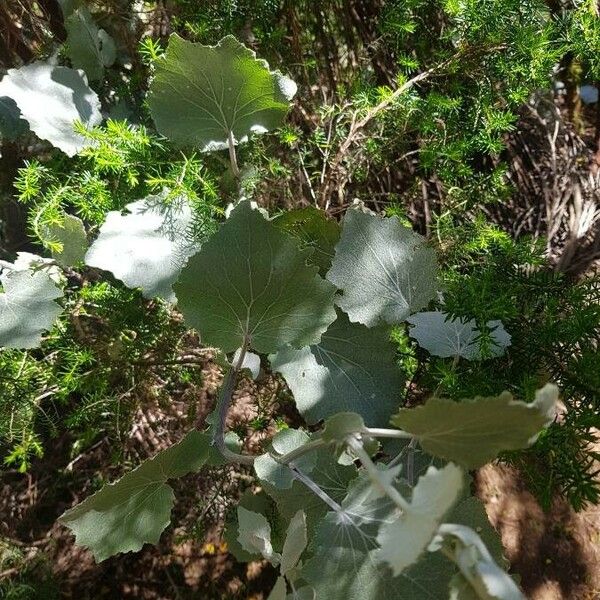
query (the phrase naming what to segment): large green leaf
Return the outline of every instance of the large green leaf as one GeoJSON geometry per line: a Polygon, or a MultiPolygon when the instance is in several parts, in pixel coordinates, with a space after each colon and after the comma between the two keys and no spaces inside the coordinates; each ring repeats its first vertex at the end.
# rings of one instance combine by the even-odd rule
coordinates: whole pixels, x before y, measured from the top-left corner
{"type": "Polygon", "coordinates": [[[435,254],[422,237],[400,223],[397,217],[383,218],[355,209],[347,211],[343,224],[341,239],[337,246],[331,269],[326,277],[344,292],[338,299],[338,304],[349,316],[351,321],[362,323],[370,327],[382,321],[392,324],[401,323],[412,313],[427,305],[435,296],[437,291],[435,254]]]}
{"type": "Polygon", "coordinates": [[[86,6],[79,8],[64,21],[67,32],[67,50],[73,66],[84,71],[90,81],[96,81],[102,79],[104,72],[104,68],[112,65],[116,58],[116,48],[114,40],[106,31],[97,27],[90,12],[86,6]]]}
{"type": "MultiPolygon", "coordinates": [[[[317,526],[309,548],[314,554],[305,564],[299,575],[316,589],[316,598],[334,600],[446,600],[448,596],[448,585],[454,571],[453,566],[440,554],[425,553],[418,562],[402,572],[399,576],[393,577],[390,569],[379,563],[377,557],[379,548],[375,540],[380,527],[398,518],[397,509],[388,497],[375,493],[371,481],[363,474],[352,485],[342,503],[342,512],[328,512],[317,526]]],[[[408,547],[412,544],[412,540],[407,540],[408,547]]]]}
{"type": "Polygon", "coordinates": [[[389,417],[398,403],[402,389],[403,379],[395,360],[395,350],[388,338],[388,331],[386,327],[369,328],[349,321],[347,316],[340,312],[338,318],[323,335],[320,343],[299,350],[289,347],[270,357],[272,368],[283,375],[291,390],[299,410],[309,422],[314,422],[339,412],[346,411],[360,414],[369,426],[382,426],[388,423],[389,417]]]}
{"type": "Polygon", "coordinates": [[[177,478],[200,469],[209,457],[211,439],[208,435],[193,430],[182,441],[159,453],[114,483],[106,485],[99,491],[64,513],[59,520],[74,532],[77,544],[88,547],[98,562],[118,553],[140,550],[145,543],[157,543],[161,534],[170,522],[170,515],[174,500],[173,489],[165,483],[168,479],[177,478]]]}
{"type": "Polygon", "coordinates": [[[5,269],[0,276],[0,281],[5,292],[0,293],[0,346],[12,348],[32,348],[40,345],[43,333],[51,328],[62,309],[54,300],[63,297],[63,292],[57,286],[48,273],[43,270],[34,271],[28,270],[13,270],[5,269]]]}
{"type": "Polygon", "coordinates": [[[198,245],[187,241],[187,231],[191,226],[193,215],[188,202],[183,197],[167,208],[164,202],[165,192],[126,205],[128,213],[123,214],[119,211],[112,211],[108,213],[97,238],[88,250],[85,259],[87,265],[108,271],[131,288],[140,288],[145,297],[159,297],[171,302],[176,300],[172,287],[187,259],[198,250],[198,245]]]}
{"type": "Polygon", "coordinates": [[[11,97],[21,111],[21,118],[27,121],[32,131],[39,137],[46,140],[69,156],[73,156],[92,143],[74,130],[75,123],[79,121],[88,126],[98,125],[102,120],[98,95],[88,86],[86,76],[80,71],[39,61],[16,69],[9,69],[0,83],[0,97],[11,97]]]}
{"type": "Polygon", "coordinates": [[[458,463],[469,469],[477,468],[495,458],[499,452],[524,448],[532,444],[542,428],[552,422],[559,391],[553,384],[548,384],[536,393],[535,401],[530,404],[514,400],[512,395],[506,392],[494,397],[478,397],[457,402],[448,399],[432,397],[422,406],[402,410],[391,419],[392,424],[414,435],[426,452],[458,463]]]}
{"type": "Polygon", "coordinates": [[[152,116],[159,132],[180,145],[196,146],[206,151],[225,147],[231,134],[236,142],[244,141],[251,133],[262,133],[278,126],[288,111],[289,102],[296,92],[296,86],[291,80],[277,72],[270,71],[266,62],[256,58],[254,53],[231,36],[224,37],[216,46],[206,46],[189,42],[174,34],[170,38],[166,53],[155,62],[155,75],[150,87],[148,102],[152,116]]]}
{"type": "Polygon", "coordinates": [[[334,287],[319,277],[316,267],[306,265],[307,251],[298,250],[293,239],[276,228],[246,202],[241,202],[217,233],[204,244],[200,252],[190,259],[174,287],[179,303],[179,307],[188,325],[198,330],[204,343],[213,345],[227,352],[234,351],[248,341],[252,348],[262,353],[275,352],[287,344],[299,347],[319,341],[322,334],[336,317],[333,305],[334,287]]]}

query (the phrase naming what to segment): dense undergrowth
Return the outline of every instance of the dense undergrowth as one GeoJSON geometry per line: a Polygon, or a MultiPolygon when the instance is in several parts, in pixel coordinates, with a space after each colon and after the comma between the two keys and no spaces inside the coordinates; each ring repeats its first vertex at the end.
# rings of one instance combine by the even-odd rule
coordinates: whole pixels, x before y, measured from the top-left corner
{"type": "MultiPolygon", "coordinates": [[[[57,257],[63,248],[60,232],[70,214],[82,219],[90,241],[98,235],[109,211],[124,211],[129,204],[152,194],[168,217],[184,196],[193,213],[184,233],[188,243],[203,243],[217,231],[230,203],[243,196],[284,219],[287,210],[313,206],[338,221],[353,204],[393,217],[424,235],[438,257],[440,290],[427,308],[475,322],[480,353],[476,360],[435,355],[417,343],[407,322],[393,328],[395,359],[407,384],[398,393],[398,406],[416,406],[432,395],[454,400],[499,394],[506,390],[529,403],[547,382],[558,383],[563,408],[531,448],[502,454],[500,459],[516,466],[546,509],[560,495],[577,510],[600,501],[596,431],[600,426],[600,281],[596,274],[600,248],[597,176],[600,159],[600,107],[582,102],[581,87],[599,81],[600,21],[594,2],[408,0],[326,0],[315,10],[312,2],[278,0],[147,3],[144,8],[121,0],[90,3],[90,18],[114,40],[114,57],[89,81],[102,104],[103,124],[77,128],[87,144],[71,158],[30,132],[18,132],[0,97],[0,259],[11,262],[19,251],[57,257]],[[173,32],[192,42],[214,44],[230,33],[294,80],[299,90],[282,126],[239,147],[234,164],[225,151],[208,153],[172,142],[156,130],[146,93],[173,32]],[[500,354],[494,334],[499,320],[511,344],[500,354]],[[560,163],[566,155],[571,159],[567,183],[560,163]],[[550,151],[534,145],[548,139],[550,151]]],[[[113,443],[112,461],[122,460],[120,441],[130,429],[137,409],[150,400],[166,403],[186,386],[202,384],[195,365],[206,350],[166,301],[147,297],[80,261],[64,269],[63,311],[37,349],[0,348],[0,450],[5,472],[28,474],[59,439],[65,465],[106,437],[113,443]]],[[[67,3],[27,1],[0,6],[0,19],[8,33],[0,44],[1,73],[40,58],[83,69],[67,3]]],[[[320,250],[334,246],[340,231],[314,232],[309,220],[287,230],[320,250]]],[[[284,417],[250,422],[245,431],[286,428],[284,417]]],[[[7,598],[28,597],[9,585],[0,591],[7,598]]],[[[0,551],[0,569],[11,567],[13,559],[0,551]]]]}

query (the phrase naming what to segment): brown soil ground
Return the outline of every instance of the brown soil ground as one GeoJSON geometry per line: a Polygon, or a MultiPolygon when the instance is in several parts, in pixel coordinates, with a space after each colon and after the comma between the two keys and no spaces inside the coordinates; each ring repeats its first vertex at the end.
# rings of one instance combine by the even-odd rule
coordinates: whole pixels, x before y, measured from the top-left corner
{"type": "MultiPolygon", "coordinates": [[[[166,409],[150,401],[137,415],[125,443],[127,461],[119,467],[109,467],[114,449],[108,440],[102,440],[69,465],[64,447],[56,446],[26,475],[7,473],[0,480],[0,560],[3,552],[16,551],[21,557],[12,567],[0,572],[0,579],[21,578],[24,571],[38,581],[47,577],[58,590],[58,596],[46,591],[22,598],[60,598],[78,600],[180,600],[265,599],[274,582],[275,572],[263,563],[238,564],[228,552],[221,535],[224,515],[252,480],[248,473],[230,468],[213,469],[200,475],[190,475],[173,484],[177,499],[172,520],[174,524],[162,537],[158,547],[146,546],[140,553],[117,556],[96,565],[89,551],[75,547],[70,532],[56,523],[56,518],[66,509],[90,493],[91,482],[100,477],[113,481],[132,465],[181,438],[189,424],[185,424],[186,406],[192,396],[198,404],[197,425],[201,424],[212,407],[220,376],[218,369],[208,363],[203,367],[203,387],[190,390],[166,409]],[[10,543],[3,550],[2,539],[10,543]]],[[[501,535],[507,556],[528,597],[534,600],[580,599],[585,600],[600,599],[600,508],[595,507],[575,515],[565,503],[557,502],[546,515],[534,498],[524,487],[517,473],[506,466],[490,465],[479,471],[476,480],[478,494],[485,503],[491,521],[501,535]]],[[[273,433],[273,413],[290,412],[288,420],[295,421],[294,413],[286,406],[276,381],[261,381],[260,392],[250,381],[242,384],[228,425],[239,430],[258,417],[265,422],[263,429],[250,435],[249,450],[256,451],[273,433]]]]}

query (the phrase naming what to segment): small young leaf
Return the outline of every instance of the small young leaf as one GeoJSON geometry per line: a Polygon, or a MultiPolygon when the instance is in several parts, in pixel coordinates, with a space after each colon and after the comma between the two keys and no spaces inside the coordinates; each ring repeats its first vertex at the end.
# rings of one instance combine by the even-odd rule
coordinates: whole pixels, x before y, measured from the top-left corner
{"type": "Polygon", "coordinates": [[[342,411],[359,413],[371,427],[386,426],[390,415],[398,402],[404,380],[395,361],[395,350],[388,337],[387,327],[368,328],[362,325],[350,322],[345,314],[340,312],[338,318],[323,335],[319,344],[298,350],[288,347],[269,357],[273,370],[281,373],[292,391],[298,409],[308,421],[312,423],[342,411]]]}
{"type": "Polygon", "coordinates": [[[311,206],[300,209],[286,211],[274,218],[273,223],[299,240],[302,247],[315,249],[313,253],[309,258],[309,263],[318,266],[320,274],[324,276],[330,268],[335,252],[335,247],[339,240],[340,234],[340,228],[337,222],[327,218],[326,212],[311,206]]]}
{"type": "Polygon", "coordinates": [[[425,239],[400,223],[397,217],[383,218],[355,209],[347,212],[344,219],[341,237],[327,278],[344,292],[337,300],[338,305],[349,315],[350,320],[371,327],[382,321],[392,324],[401,323],[412,313],[426,305],[435,297],[437,289],[435,251],[425,245],[425,239]]]}
{"type": "Polygon", "coordinates": [[[229,353],[248,342],[253,349],[262,353],[275,352],[288,343],[298,347],[319,341],[322,334],[336,317],[333,301],[335,288],[318,276],[316,267],[306,267],[307,252],[298,250],[292,238],[278,230],[247,202],[241,202],[217,233],[204,244],[200,252],[190,259],[174,287],[179,303],[179,307],[188,325],[197,329],[204,343],[213,345],[229,353]]]}
{"type": "Polygon", "coordinates": [[[535,401],[530,404],[514,400],[512,395],[506,392],[494,397],[478,397],[457,402],[442,398],[432,397],[422,406],[402,410],[391,419],[392,424],[416,436],[424,450],[430,454],[456,462],[469,469],[477,468],[495,458],[501,451],[525,448],[534,442],[541,429],[552,422],[556,403],[558,399],[558,389],[553,384],[549,384],[537,391],[535,401]]]}
{"type": "MultiPolygon", "coordinates": [[[[431,311],[414,314],[407,318],[407,322],[412,325],[409,334],[425,349],[431,354],[440,357],[449,357],[460,356],[469,360],[476,360],[481,358],[480,344],[477,340],[479,333],[475,320],[469,320],[458,318],[453,320],[449,319],[447,314],[441,311],[431,311]]],[[[511,336],[506,331],[501,321],[490,321],[486,324],[490,330],[493,343],[489,349],[491,356],[501,356],[510,344],[511,336]]]]}
{"type": "Polygon", "coordinates": [[[322,440],[334,442],[344,442],[350,434],[360,432],[365,429],[365,424],[362,416],[356,413],[348,412],[340,412],[326,419],[323,425],[322,434],[322,440]]]}
{"type": "Polygon", "coordinates": [[[63,309],[54,300],[62,297],[63,293],[45,271],[17,270],[11,270],[5,269],[0,276],[0,281],[5,292],[0,293],[0,347],[17,348],[23,349],[36,347],[40,345],[43,333],[51,328],[63,309]]]}
{"type": "Polygon", "coordinates": [[[230,134],[238,143],[246,140],[251,133],[262,133],[278,126],[288,111],[289,103],[296,91],[295,83],[277,72],[270,71],[267,63],[256,58],[254,53],[231,36],[226,36],[215,46],[206,46],[186,41],[174,33],[170,38],[166,53],[155,62],[155,75],[150,87],[148,103],[158,131],[179,145],[198,146],[203,152],[226,147],[230,134]]]}
{"type": "Polygon", "coordinates": [[[396,519],[381,525],[377,538],[380,548],[376,555],[379,561],[387,563],[392,569],[395,576],[417,561],[422,552],[427,548],[440,524],[443,517],[456,502],[463,487],[464,480],[462,470],[451,463],[439,470],[431,466],[424,476],[420,477],[413,491],[410,507],[396,519]]]}
{"type": "Polygon", "coordinates": [[[99,98],[88,85],[86,77],[82,72],[60,66],[55,66],[40,61],[15,69],[9,69],[0,83],[0,97],[11,97],[20,109],[22,118],[28,122],[31,129],[40,138],[46,140],[69,156],[73,156],[85,147],[89,146],[91,142],[74,131],[74,126],[78,121],[89,127],[97,125],[102,121],[99,98]]]}
{"type": "Polygon", "coordinates": [[[246,552],[253,554],[259,554],[274,564],[278,564],[281,557],[278,553],[274,552],[271,541],[271,528],[265,516],[261,514],[250,511],[241,506],[237,509],[239,528],[238,541],[246,552]]]}
{"type": "Polygon", "coordinates": [[[64,21],[67,32],[67,41],[68,55],[71,60],[73,67],[83,70],[90,81],[96,81],[102,79],[104,72],[104,68],[112,65],[116,58],[116,48],[114,40],[104,30],[97,27],[91,14],[87,7],[83,6],[79,8],[64,21]]]}
{"type": "Polygon", "coordinates": [[[282,552],[282,556],[280,566],[280,571],[282,575],[286,575],[291,569],[295,568],[299,560],[307,545],[307,533],[306,516],[303,510],[299,510],[291,520],[288,529],[282,552]]]}
{"type": "Polygon", "coordinates": [[[128,214],[123,215],[118,211],[109,211],[97,237],[84,258],[87,265],[108,271],[130,288],[140,288],[146,298],[159,297],[171,302],[176,302],[172,287],[187,259],[198,250],[198,245],[187,242],[186,232],[191,224],[193,216],[189,203],[182,198],[167,209],[163,202],[166,191],[161,194],[151,196],[127,205],[128,214]]]}
{"type": "Polygon", "coordinates": [[[77,544],[88,547],[98,562],[118,553],[140,550],[145,543],[157,543],[161,534],[169,523],[174,497],[173,489],[165,483],[168,479],[180,477],[189,472],[198,471],[204,464],[210,451],[211,437],[194,430],[178,443],[162,451],[114,483],[106,485],[100,490],[63,514],[59,520],[74,532],[77,544]]]}
{"type": "Polygon", "coordinates": [[[83,222],[78,217],[68,214],[63,217],[61,224],[49,224],[44,229],[44,235],[52,240],[61,244],[61,250],[52,251],[52,255],[58,264],[64,267],[71,267],[83,261],[88,247],[87,236],[83,222]]]}

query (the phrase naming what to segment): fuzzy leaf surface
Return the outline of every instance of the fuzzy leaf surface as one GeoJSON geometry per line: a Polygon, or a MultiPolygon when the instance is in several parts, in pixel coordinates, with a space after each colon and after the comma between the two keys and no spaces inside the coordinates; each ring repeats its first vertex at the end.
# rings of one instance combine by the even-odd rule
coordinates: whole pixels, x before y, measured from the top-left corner
{"type": "Polygon", "coordinates": [[[280,566],[280,571],[283,576],[298,564],[299,560],[307,545],[307,531],[306,516],[303,510],[299,510],[292,518],[289,524],[282,552],[282,556],[280,566]]]}
{"type": "Polygon", "coordinates": [[[266,559],[276,564],[279,562],[280,556],[274,552],[271,541],[271,528],[269,522],[263,514],[251,511],[239,505],[237,511],[239,527],[238,532],[238,540],[243,550],[251,554],[260,554],[266,559]]]}
{"type": "Polygon", "coordinates": [[[454,560],[461,570],[450,582],[450,598],[454,600],[466,600],[470,598],[492,600],[526,600],[524,596],[510,576],[497,565],[482,540],[472,528],[463,525],[446,523],[442,525],[429,547],[430,551],[434,552],[444,547],[454,556],[454,560]]]}
{"type": "Polygon", "coordinates": [[[130,288],[140,288],[145,298],[159,297],[171,302],[176,302],[172,287],[187,259],[198,250],[198,245],[189,243],[186,238],[186,232],[191,225],[193,216],[188,202],[182,199],[167,209],[163,204],[164,194],[154,195],[127,205],[128,214],[114,211],[109,212],[96,240],[91,245],[85,257],[85,261],[87,265],[108,271],[130,288]]]}
{"type": "Polygon", "coordinates": [[[276,71],[270,71],[267,62],[256,58],[255,53],[236,40],[233,36],[227,36],[214,46],[207,46],[186,41],[174,33],[170,38],[166,53],[155,62],[155,75],[150,87],[148,103],[158,131],[179,145],[199,147],[203,152],[225,147],[231,132],[236,142],[244,141],[252,133],[262,133],[275,128],[281,123],[289,108],[289,102],[296,92],[296,84],[276,71]]]}
{"type": "Polygon", "coordinates": [[[188,325],[198,330],[204,343],[210,344],[230,353],[248,341],[251,348],[261,353],[275,352],[287,344],[300,347],[319,341],[322,334],[336,317],[333,301],[335,287],[318,276],[316,267],[306,266],[307,252],[298,249],[292,238],[278,230],[247,202],[241,202],[221,228],[203,246],[200,252],[190,259],[174,287],[179,303],[179,307],[188,325]]]}
{"type": "MultiPolygon", "coordinates": [[[[441,357],[451,357],[458,356],[471,360],[481,359],[482,354],[479,341],[477,339],[480,333],[473,319],[469,320],[458,318],[453,320],[449,319],[447,314],[441,311],[430,311],[417,313],[407,318],[407,322],[412,325],[409,334],[417,341],[419,345],[433,355],[441,357]]],[[[511,338],[500,321],[495,320],[486,323],[491,332],[492,344],[489,349],[490,355],[494,357],[501,356],[510,344],[511,338]]]]}
{"type": "Polygon", "coordinates": [[[378,546],[376,538],[379,528],[386,523],[397,518],[397,510],[387,496],[383,497],[375,493],[371,481],[362,474],[351,485],[342,503],[343,513],[329,512],[317,525],[309,548],[314,554],[304,565],[300,574],[316,591],[316,597],[332,600],[439,600],[447,598],[448,584],[454,572],[453,566],[440,554],[425,553],[418,562],[402,572],[397,578],[393,576],[390,569],[379,563],[377,559],[378,546]]]}
{"type": "Polygon", "coordinates": [[[9,69],[0,83],[0,97],[6,96],[14,100],[21,112],[21,118],[27,121],[32,131],[40,138],[46,140],[69,156],[73,156],[91,143],[73,130],[77,120],[90,127],[97,125],[102,121],[99,97],[88,85],[86,77],[82,72],[62,66],[53,66],[40,60],[17,69],[9,69]]]}
{"type": "Polygon", "coordinates": [[[106,485],[100,490],[63,514],[59,520],[74,532],[77,544],[89,548],[98,562],[116,554],[140,550],[145,543],[156,544],[170,521],[170,515],[174,500],[174,491],[165,481],[199,470],[205,463],[210,451],[211,437],[193,429],[182,441],[160,452],[114,483],[106,485]]]}
{"type": "Polygon", "coordinates": [[[541,429],[553,421],[559,390],[551,383],[536,392],[536,399],[530,404],[514,400],[512,394],[506,392],[494,397],[478,397],[457,402],[442,398],[430,398],[424,405],[409,409],[404,409],[390,419],[392,424],[416,436],[425,452],[460,464],[468,469],[474,469],[492,460],[502,451],[526,448],[534,442],[541,429]]]}
{"type": "Polygon", "coordinates": [[[425,245],[425,239],[400,223],[397,217],[383,218],[358,210],[349,210],[344,217],[341,237],[327,278],[343,292],[336,302],[349,316],[350,320],[371,327],[382,321],[391,324],[403,322],[409,315],[425,306],[435,297],[437,291],[435,251],[425,245]]]}
{"type": "Polygon", "coordinates": [[[424,475],[420,477],[413,491],[409,509],[395,519],[381,525],[377,537],[380,548],[376,555],[378,560],[391,566],[394,575],[398,575],[411,565],[415,563],[431,541],[444,516],[457,501],[463,488],[464,480],[462,470],[454,464],[450,463],[441,469],[430,467],[424,475]]]}
{"type": "Polygon", "coordinates": [[[63,296],[63,292],[46,272],[42,271],[20,270],[13,270],[5,269],[0,276],[0,279],[4,292],[0,292],[0,347],[27,349],[39,346],[44,332],[50,329],[62,311],[61,306],[54,301],[63,296]]]}
{"type": "Polygon", "coordinates": [[[366,423],[374,427],[385,426],[398,401],[403,383],[402,375],[395,361],[395,350],[388,338],[387,327],[368,328],[360,324],[350,322],[345,314],[340,312],[338,318],[327,330],[318,344],[300,349],[285,348],[270,358],[273,369],[282,374],[294,395],[298,409],[309,422],[314,422],[339,412],[352,412],[360,414],[366,423]]]}

